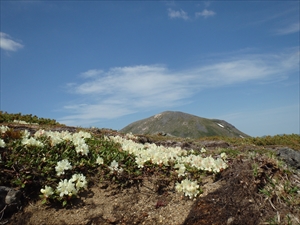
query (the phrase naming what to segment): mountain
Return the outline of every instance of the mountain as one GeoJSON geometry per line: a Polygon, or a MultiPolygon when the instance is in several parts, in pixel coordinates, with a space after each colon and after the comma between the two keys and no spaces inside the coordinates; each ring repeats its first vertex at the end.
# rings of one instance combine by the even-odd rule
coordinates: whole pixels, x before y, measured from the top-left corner
{"type": "Polygon", "coordinates": [[[223,120],[202,118],[197,116],[181,112],[173,111],[166,111],[144,119],[131,123],[119,131],[124,133],[143,134],[155,134],[159,133],[169,135],[186,138],[197,138],[211,136],[217,136],[240,137],[248,137],[250,136],[238,130],[234,126],[227,122],[223,120]]]}

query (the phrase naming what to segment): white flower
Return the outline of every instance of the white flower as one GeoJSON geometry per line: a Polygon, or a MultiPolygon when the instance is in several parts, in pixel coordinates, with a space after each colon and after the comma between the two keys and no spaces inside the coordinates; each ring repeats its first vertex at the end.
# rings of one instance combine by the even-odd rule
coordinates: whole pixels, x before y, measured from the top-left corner
{"type": "Polygon", "coordinates": [[[199,185],[195,182],[191,181],[187,179],[183,180],[182,179],[181,183],[176,183],[175,189],[179,192],[184,192],[185,196],[189,196],[189,198],[192,198],[197,196],[199,192],[199,185]]]}
{"type": "Polygon", "coordinates": [[[143,168],[144,166],[145,160],[144,159],[140,157],[136,157],[135,160],[135,161],[138,166],[138,168],[143,168]]]}
{"type": "Polygon", "coordinates": [[[118,170],[118,162],[117,162],[114,160],[113,160],[110,165],[109,168],[112,170],[118,170]]]}
{"type": "Polygon", "coordinates": [[[56,165],[55,169],[57,173],[57,176],[61,176],[60,175],[65,173],[64,170],[68,170],[73,168],[72,167],[70,163],[67,159],[64,159],[64,160],[57,162],[57,167],[56,165]]]}
{"type": "Polygon", "coordinates": [[[1,125],[3,126],[0,126],[0,133],[5,133],[8,129],[9,131],[9,127],[5,126],[1,125]]]}
{"type": "Polygon", "coordinates": [[[28,138],[30,136],[30,132],[28,130],[24,130],[23,132],[22,130],[22,137],[24,138],[28,138]]]}
{"type": "Polygon", "coordinates": [[[70,195],[68,196],[76,195],[77,193],[77,189],[76,191],[75,184],[70,180],[64,179],[63,181],[61,180],[58,185],[57,190],[59,193],[60,197],[63,197],[63,195],[70,195]]]}
{"type": "Polygon", "coordinates": [[[75,137],[75,133],[73,136],[73,140],[72,140],[74,145],[77,146],[85,144],[85,140],[83,138],[76,136],[75,137]]]}
{"type": "Polygon", "coordinates": [[[81,131],[77,132],[79,133],[74,133],[73,136],[75,138],[91,138],[91,134],[87,132],[81,131]]]}
{"type": "MultiPolygon", "coordinates": [[[[210,156],[208,157],[202,157],[198,155],[195,155],[195,151],[192,150],[188,152],[187,150],[182,149],[179,147],[174,148],[170,147],[157,146],[156,144],[150,144],[148,143],[143,145],[139,143],[135,143],[131,138],[131,140],[125,139],[132,136],[126,134],[126,138],[118,136],[114,136],[106,137],[105,136],[106,140],[111,140],[117,143],[120,143],[123,151],[126,151],[136,157],[135,160],[136,163],[139,168],[143,167],[145,162],[150,162],[153,164],[163,164],[166,166],[172,165],[174,161],[177,165],[178,171],[178,176],[185,176],[185,164],[196,168],[199,170],[214,172],[218,172],[227,167],[227,164],[223,161],[222,157],[226,157],[224,154],[216,160],[210,156]]],[[[205,153],[207,149],[203,148],[199,151],[202,153],[205,153]]],[[[117,170],[117,167],[110,166],[110,170],[117,170]]]]}
{"type": "Polygon", "coordinates": [[[117,162],[114,160],[113,160],[110,165],[109,167],[111,171],[117,171],[118,173],[122,173],[123,172],[123,168],[118,168],[119,165],[118,162],[117,162]]]}
{"type": "Polygon", "coordinates": [[[43,193],[46,198],[47,196],[47,198],[53,194],[54,193],[52,187],[50,187],[46,185],[45,188],[46,189],[41,189],[41,193],[43,193]]]}
{"type": "Polygon", "coordinates": [[[174,168],[178,168],[177,174],[178,172],[178,177],[183,176],[185,176],[185,172],[186,168],[184,164],[176,164],[174,167],[174,168]]]}
{"type": "Polygon", "coordinates": [[[220,154],[221,157],[224,161],[227,157],[227,156],[225,152],[224,152],[220,154]]]}
{"type": "Polygon", "coordinates": [[[96,160],[96,164],[100,165],[104,163],[103,157],[102,159],[99,155],[96,160]]]}
{"type": "Polygon", "coordinates": [[[67,141],[72,141],[73,136],[72,135],[69,131],[62,131],[60,134],[60,138],[67,141]]]}
{"type": "Polygon", "coordinates": [[[46,132],[44,131],[46,130],[39,129],[39,130],[35,132],[34,137],[37,138],[44,136],[46,132]]]}
{"type": "Polygon", "coordinates": [[[183,192],[183,185],[182,184],[177,182],[175,186],[175,190],[178,192],[183,192]]]}
{"type": "Polygon", "coordinates": [[[14,120],[13,123],[26,124],[31,124],[26,122],[27,121],[18,120],[14,120]]]}
{"type": "Polygon", "coordinates": [[[128,139],[137,139],[137,137],[130,132],[131,133],[128,133],[124,136],[128,139]]]}
{"type": "Polygon", "coordinates": [[[77,145],[75,148],[77,153],[82,153],[84,155],[88,155],[89,151],[88,145],[84,143],[83,144],[77,145]]]}
{"type": "Polygon", "coordinates": [[[80,174],[74,174],[70,180],[71,182],[75,182],[76,188],[78,191],[81,188],[85,188],[87,187],[87,183],[86,178],[84,175],[80,174]]]}
{"type": "Polygon", "coordinates": [[[58,132],[49,131],[45,133],[45,137],[46,136],[50,138],[50,142],[52,146],[54,146],[64,141],[61,137],[61,134],[58,132]]]}
{"type": "Polygon", "coordinates": [[[32,137],[28,138],[26,137],[22,139],[22,144],[28,146],[32,146],[43,147],[44,145],[43,143],[39,141],[32,137]]]}
{"type": "Polygon", "coordinates": [[[5,140],[0,139],[0,147],[4,148],[6,145],[4,141],[5,140]]]}

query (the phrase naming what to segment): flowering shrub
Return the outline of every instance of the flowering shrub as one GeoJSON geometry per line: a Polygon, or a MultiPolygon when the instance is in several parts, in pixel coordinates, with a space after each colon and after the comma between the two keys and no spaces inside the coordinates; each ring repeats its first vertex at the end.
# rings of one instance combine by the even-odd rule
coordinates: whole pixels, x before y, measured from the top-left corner
{"type": "MultiPolygon", "coordinates": [[[[60,132],[46,131],[40,129],[32,135],[26,130],[22,131],[19,135],[13,135],[14,138],[0,139],[0,147],[5,147],[7,150],[5,158],[0,156],[1,162],[7,170],[16,171],[18,176],[13,175],[5,181],[10,180],[13,185],[23,188],[35,184],[40,187],[41,197],[44,202],[53,201],[57,200],[63,202],[63,205],[67,204],[70,199],[77,196],[81,190],[88,188],[88,179],[98,173],[105,178],[121,184],[135,180],[143,173],[148,170],[157,168],[161,172],[174,170],[178,176],[172,177],[176,183],[176,190],[191,198],[196,197],[200,192],[200,187],[198,183],[197,173],[202,172],[218,173],[227,167],[225,153],[216,159],[210,156],[206,157],[201,154],[207,154],[204,148],[201,152],[189,151],[180,148],[166,147],[148,143],[144,144],[135,143],[137,137],[129,133],[123,137],[119,136],[101,137],[93,137],[90,133],[82,131],[71,133],[67,131],[60,132]]],[[[5,135],[10,129],[1,125],[0,129],[1,135],[5,135]]],[[[1,172],[0,172],[0,185],[5,182],[1,172]]]]}
{"type": "MultiPolygon", "coordinates": [[[[127,153],[132,154],[136,157],[135,161],[138,167],[139,168],[143,168],[146,163],[149,162],[153,164],[160,165],[169,166],[175,164],[173,169],[178,169],[176,171],[179,177],[184,177],[188,174],[186,166],[195,168],[197,172],[198,171],[204,171],[218,173],[222,170],[227,168],[227,165],[225,161],[226,155],[225,153],[222,153],[221,157],[216,159],[212,158],[211,156],[207,157],[203,157],[200,155],[196,155],[193,150],[189,151],[184,150],[179,147],[174,148],[170,147],[158,146],[154,144],[148,144],[143,145],[119,136],[110,137],[110,139],[116,142],[121,144],[123,150],[129,152],[127,153]]],[[[177,184],[176,189],[177,190],[192,198],[196,196],[199,192],[199,185],[195,182],[185,179],[179,184],[177,184]]],[[[205,153],[206,151],[203,147],[200,153],[205,153]]],[[[129,137],[132,139],[132,136],[129,137]]]]}
{"type": "Polygon", "coordinates": [[[26,121],[18,120],[14,120],[13,123],[23,124],[27,125],[26,124],[38,125],[38,123],[27,123],[26,121]]]}

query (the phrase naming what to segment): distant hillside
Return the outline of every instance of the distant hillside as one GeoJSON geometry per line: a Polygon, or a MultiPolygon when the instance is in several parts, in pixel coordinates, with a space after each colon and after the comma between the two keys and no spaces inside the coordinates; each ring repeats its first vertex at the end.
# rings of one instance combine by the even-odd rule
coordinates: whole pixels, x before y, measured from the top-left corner
{"type": "Polygon", "coordinates": [[[134,134],[153,134],[160,133],[180,137],[201,138],[199,137],[216,136],[239,137],[248,137],[248,135],[238,130],[234,126],[223,120],[202,118],[197,116],[181,112],[167,111],[155,115],[132,123],[120,130],[120,132],[127,133],[131,132],[134,134]]]}

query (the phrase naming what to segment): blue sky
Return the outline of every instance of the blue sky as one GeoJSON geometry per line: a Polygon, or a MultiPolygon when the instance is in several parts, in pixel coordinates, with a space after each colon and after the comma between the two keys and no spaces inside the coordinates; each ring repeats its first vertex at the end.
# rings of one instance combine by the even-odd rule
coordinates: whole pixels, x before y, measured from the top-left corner
{"type": "Polygon", "coordinates": [[[50,118],[71,126],[110,128],[118,130],[132,122],[169,110],[180,111],[207,118],[224,119],[243,132],[252,136],[299,133],[299,1],[1,1],[1,110],[11,113],[33,114],[39,117],[50,118]]]}

